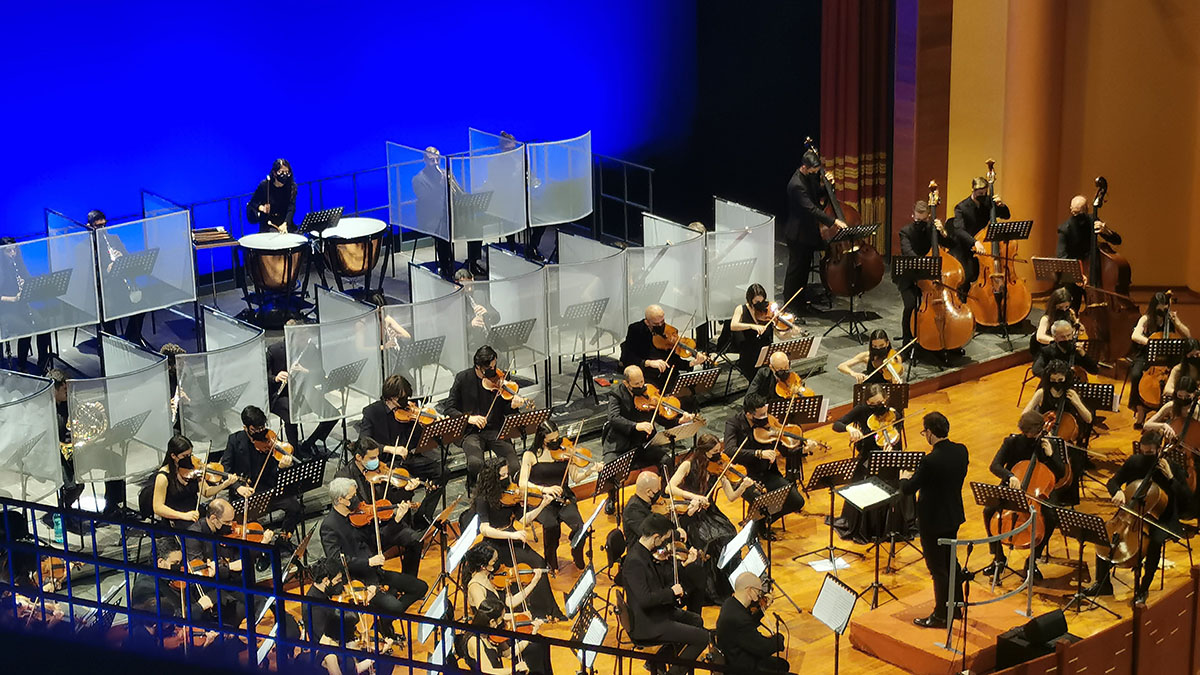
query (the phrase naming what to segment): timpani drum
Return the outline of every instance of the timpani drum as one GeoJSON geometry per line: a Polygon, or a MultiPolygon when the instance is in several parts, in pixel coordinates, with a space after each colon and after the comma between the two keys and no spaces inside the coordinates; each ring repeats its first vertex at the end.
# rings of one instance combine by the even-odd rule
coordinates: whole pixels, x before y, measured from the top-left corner
{"type": "Polygon", "coordinates": [[[244,251],[245,265],[256,287],[261,291],[288,293],[294,289],[310,247],[307,238],[298,234],[269,232],[246,235],[238,240],[239,247],[244,251]]]}
{"type": "Polygon", "coordinates": [[[340,218],[336,226],[325,229],[321,233],[325,260],[330,270],[340,277],[356,277],[369,275],[378,261],[387,225],[380,219],[357,217],[340,218]]]}

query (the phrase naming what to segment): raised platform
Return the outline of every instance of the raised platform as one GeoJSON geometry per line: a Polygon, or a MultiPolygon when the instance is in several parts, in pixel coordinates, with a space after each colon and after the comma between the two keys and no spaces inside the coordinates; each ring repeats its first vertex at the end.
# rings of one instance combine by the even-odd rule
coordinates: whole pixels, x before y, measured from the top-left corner
{"type": "MultiPolygon", "coordinates": [[[[857,649],[917,675],[944,675],[949,672],[960,672],[963,665],[963,654],[945,649],[938,645],[946,639],[946,631],[921,628],[912,623],[913,619],[929,615],[933,604],[932,589],[926,589],[880,606],[876,609],[859,614],[851,620],[849,633],[851,644],[857,649]]],[[[974,672],[987,672],[995,666],[996,636],[1026,622],[1024,596],[1020,595],[1004,601],[970,608],[965,642],[961,622],[957,622],[954,637],[955,648],[966,652],[965,666],[974,672]]]]}

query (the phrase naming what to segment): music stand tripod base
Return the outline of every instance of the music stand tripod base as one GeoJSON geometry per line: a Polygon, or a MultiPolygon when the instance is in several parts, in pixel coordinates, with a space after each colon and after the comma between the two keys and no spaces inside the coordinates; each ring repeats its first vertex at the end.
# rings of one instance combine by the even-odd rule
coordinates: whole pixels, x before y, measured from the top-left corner
{"type": "Polygon", "coordinates": [[[1091,543],[1099,549],[1110,545],[1104,521],[1096,515],[1082,513],[1066,508],[1056,508],[1055,511],[1059,519],[1059,526],[1068,537],[1076,539],[1079,545],[1076,579],[1077,589],[1063,609],[1064,613],[1074,606],[1077,614],[1084,610],[1084,606],[1101,609],[1118,619],[1122,618],[1118,613],[1083,592],[1083,573],[1085,569],[1083,561],[1083,549],[1085,543],[1091,543]]]}
{"type": "Polygon", "coordinates": [[[834,545],[833,523],[835,519],[834,510],[834,501],[835,487],[849,483],[858,466],[858,459],[852,458],[820,464],[814,469],[807,486],[807,491],[812,491],[827,488],[829,492],[830,513],[828,524],[828,545],[792,557],[792,561],[797,561],[810,556],[819,555],[829,560],[835,574],[837,570],[836,561],[839,553],[857,556],[861,559],[865,558],[864,554],[834,545]]]}

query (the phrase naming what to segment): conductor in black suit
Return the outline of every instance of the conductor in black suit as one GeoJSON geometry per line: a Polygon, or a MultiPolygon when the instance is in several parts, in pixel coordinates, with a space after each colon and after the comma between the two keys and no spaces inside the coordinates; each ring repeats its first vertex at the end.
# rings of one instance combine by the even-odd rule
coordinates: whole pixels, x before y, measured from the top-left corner
{"type": "MultiPolygon", "coordinates": [[[[22,297],[24,286],[30,281],[31,277],[15,239],[11,237],[0,237],[0,246],[5,246],[3,257],[0,257],[0,302],[12,303],[12,307],[24,307],[18,312],[26,312],[32,317],[32,310],[28,308],[28,302],[22,297]]],[[[37,334],[37,350],[38,356],[36,374],[44,373],[49,362],[51,347],[51,338],[50,333],[37,334]]],[[[18,353],[17,358],[18,368],[25,368],[27,360],[32,350],[32,340],[29,336],[18,339],[18,353]]]]}
{"type": "MultiPolygon", "coordinates": [[[[930,453],[925,456],[915,473],[901,481],[901,493],[909,495],[920,492],[917,501],[918,525],[922,550],[933,581],[935,603],[932,613],[926,617],[914,619],[914,624],[921,627],[945,628],[947,624],[946,605],[952,547],[938,543],[939,538],[957,539],[959,527],[965,520],[962,491],[969,461],[967,446],[948,440],[950,423],[943,414],[935,412],[924,415],[921,435],[932,448],[930,453]]],[[[956,574],[955,602],[961,601],[963,596],[963,572],[955,560],[956,574]]]]}
{"type": "Polygon", "coordinates": [[[785,225],[783,238],[789,252],[784,284],[784,297],[790,297],[806,283],[813,253],[826,247],[819,226],[845,228],[847,223],[824,212],[825,205],[820,182],[821,160],[816,152],[809,150],[802,157],[800,166],[790,180],[787,187],[788,201],[788,215],[785,225]]]}

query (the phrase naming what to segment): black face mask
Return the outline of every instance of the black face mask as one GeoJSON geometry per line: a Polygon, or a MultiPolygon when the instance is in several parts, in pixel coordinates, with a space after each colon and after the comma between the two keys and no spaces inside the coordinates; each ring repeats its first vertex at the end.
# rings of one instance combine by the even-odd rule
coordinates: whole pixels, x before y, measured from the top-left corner
{"type": "Polygon", "coordinates": [[[255,441],[263,441],[267,439],[268,435],[268,429],[264,429],[256,432],[247,432],[250,438],[255,441]]]}
{"type": "Polygon", "coordinates": [[[878,349],[872,346],[873,347],[869,347],[869,353],[871,357],[876,358],[880,358],[886,355],[889,351],[889,347],[885,347],[878,349]]]}
{"type": "Polygon", "coordinates": [[[766,312],[769,308],[769,302],[765,300],[759,302],[754,304],[753,307],[757,310],[761,312],[766,312]]]}
{"type": "Polygon", "coordinates": [[[872,415],[881,416],[886,413],[888,409],[886,405],[880,405],[876,406],[868,406],[872,415]]]}
{"type": "Polygon", "coordinates": [[[177,463],[180,468],[189,469],[194,467],[193,457],[190,455],[178,459],[177,463]]]}
{"type": "Polygon", "coordinates": [[[1192,399],[1188,398],[1175,397],[1174,400],[1175,405],[1180,408],[1188,406],[1192,403],[1192,399]]]}
{"type": "Polygon", "coordinates": [[[228,536],[232,534],[233,530],[232,525],[228,524],[225,524],[217,526],[216,533],[223,536],[228,536]]]}
{"type": "Polygon", "coordinates": [[[350,499],[349,504],[349,511],[353,512],[358,510],[362,503],[362,498],[356,495],[350,499]]]}
{"type": "Polygon", "coordinates": [[[773,371],[777,379],[783,381],[787,380],[792,371],[789,370],[781,370],[777,371],[773,371]]]}
{"type": "Polygon", "coordinates": [[[665,324],[662,325],[652,326],[650,331],[654,334],[661,335],[665,334],[665,324]]]}
{"type": "Polygon", "coordinates": [[[633,387],[630,388],[631,393],[636,396],[641,396],[645,394],[647,389],[644,385],[643,386],[633,387]]]}
{"type": "Polygon", "coordinates": [[[769,418],[752,418],[751,422],[754,427],[766,427],[769,422],[769,418]]]}
{"type": "Polygon", "coordinates": [[[554,440],[545,442],[546,447],[555,450],[559,449],[562,445],[562,439],[560,438],[554,440]]]}
{"type": "Polygon", "coordinates": [[[483,369],[483,374],[485,378],[491,379],[496,377],[497,371],[495,367],[490,366],[483,369]]]}
{"type": "Polygon", "coordinates": [[[290,174],[276,174],[276,181],[282,184],[282,186],[286,186],[290,184],[292,178],[290,174]]]}

